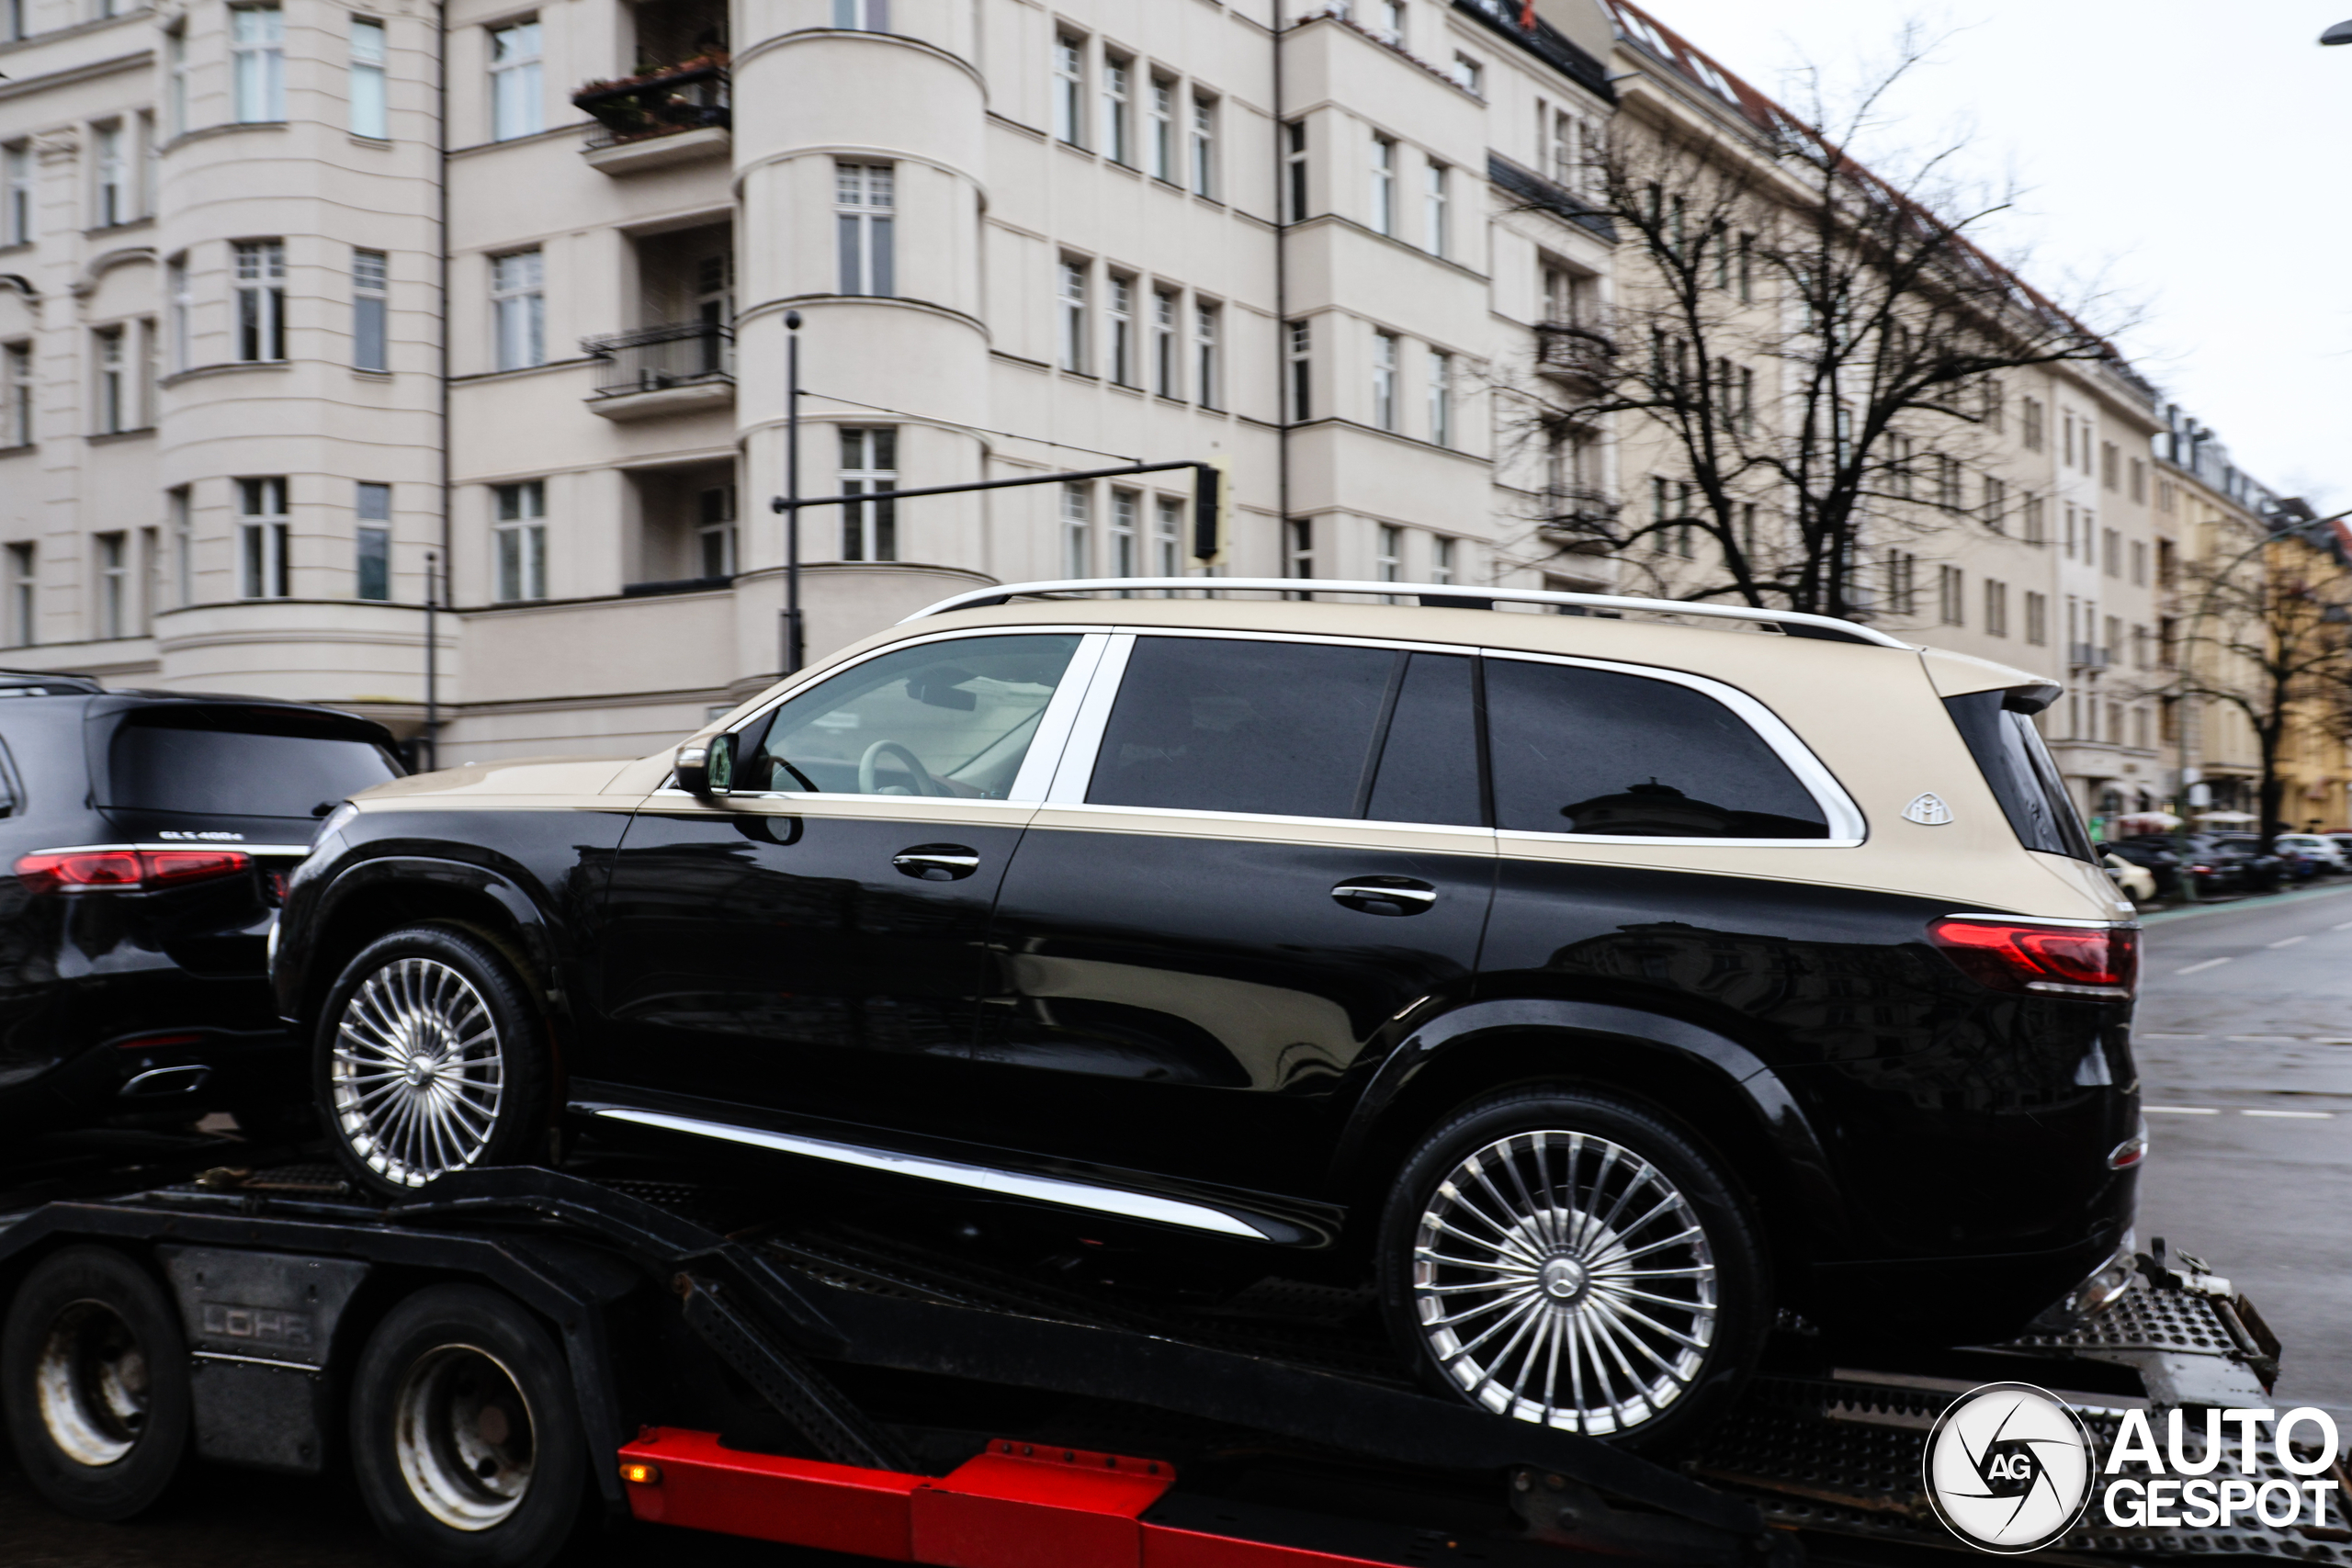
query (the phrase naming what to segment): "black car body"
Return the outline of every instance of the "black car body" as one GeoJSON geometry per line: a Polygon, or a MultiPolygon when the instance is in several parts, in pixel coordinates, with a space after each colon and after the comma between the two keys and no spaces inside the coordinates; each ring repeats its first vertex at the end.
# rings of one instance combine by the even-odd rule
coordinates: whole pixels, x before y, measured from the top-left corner
{"type": "Polygon", "coordinates": [[[305,1100],[305,1075],[267,987],[266,944],[282,879],[305,854],[320,818],[345,795],[400,775],[381,726],[320,707],[233,697],[103,690],[91,681],[28,674],[0,677],[0,1133],[46,1133],[107,1121],[182,1120],[211,1111],[256,1112],[305,1100]]]}
{"type": "MultiPolygon", "coordinates": [[[[2132,931],[2026,716],[2052,689],[2019,673],[1913,649],[1459,609],[1138,600],[1038,604],[918,619],[744,706],[673,757],[468,768],[386,786],[338,813],[291,885],[274,970],[285,1014],[313,1033],[322,1104],[355,1177],[397,1191],[437,1168],[371,1111],[413,1090],[469,1164],[545,1149],[543,1121],[707,1155],[777,1154],[866,1173],[886,1190],[1054,1217],[1076,1239],[1210,1291],[1283,1279],[1345,1290],[1407,1268],[1433,1335],[1456,1260],[1434,1236],[1475,1220],[1398,1205],[1399,1182],[1460,1196],[1439,1166],[1549,1159],[1544,1136],[1617,1140],[1691,1194],[1689,1234],[1728,1237],[1679,1272],[1827,1322],[1951,1339],[2014,1334],[2129,1247],[2141,1131],[2129,1033],[2132,931]],[[454,1041],[504,1032],[534,1043],[469,1066],[454,1041]],[[1567,1133],[1511,1118],[1552,1095],[1567,1133]],[[1753,1260],[1738,1239],[1731,1210],[1755,1216],[1753,1260]]],[[[1464,1371],[1466,1337],[1430,1345],[1457,1393],[1528,1419],[1558,1419],[1464,1371]]],[[[1531,1289],[1581,1302],[1587,1276],[1527,1239],[1531,1289]]],[[[1563,1198],[1531,1199],[1530,1238],[1582,1189],[1572,1153],[1563,1198]]]]}

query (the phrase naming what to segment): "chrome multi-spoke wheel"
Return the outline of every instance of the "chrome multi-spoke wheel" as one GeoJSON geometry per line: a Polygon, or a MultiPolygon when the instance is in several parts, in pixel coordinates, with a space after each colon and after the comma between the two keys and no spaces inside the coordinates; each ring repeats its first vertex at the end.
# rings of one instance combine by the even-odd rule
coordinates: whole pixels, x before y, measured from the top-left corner
{"type": "Polygon", "coordinates": [[[497,1021],[479,989],[457,967],[432,958],[404,955],[378,967],[349,992],[337,1022],[328,1075],[333,1113],[345,1145],[367,1167],[391,1186],[413,1188],[480,1161],[494,1136],[506,1088],[506,1066],[497,1021]]]}
{"type": "Polygon", "coordinates": [[[1531,1130],[1498,1137],[1467,1153],[1440,1179],[1423,1205],[1412,1239],[1411,1306],[1427,1352],[1467,1397],[1498,1414],[1594,1435],[1626,1433],[1650,1425],[1693,1390],[1717,1337],[1719,1308],[1716,1252],[1690,1197],[1658,1166],[1622,1144],[1589,1132],[1531,1130]]]}

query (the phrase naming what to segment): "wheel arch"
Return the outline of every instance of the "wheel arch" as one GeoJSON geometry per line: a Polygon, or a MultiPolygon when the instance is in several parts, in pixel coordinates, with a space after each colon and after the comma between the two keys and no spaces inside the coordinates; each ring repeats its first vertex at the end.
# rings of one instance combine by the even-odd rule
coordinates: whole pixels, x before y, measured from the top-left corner
{"type": "Polygon", "coordinates": [[[316,1014],[350,960],[373,941],[403,926],[435,920],[456,925],[496,945],[515,967],[553,1023],[561,1023],[565,1011],[559,978],[559,948],[550,921],[540,903],[514,877],[491,867],[436,857],[387,854],[369,858],[340,873],[322,892],[311,925],[314,932],[294,1012],[306,1030],[316,1023],[316,1014]]]}

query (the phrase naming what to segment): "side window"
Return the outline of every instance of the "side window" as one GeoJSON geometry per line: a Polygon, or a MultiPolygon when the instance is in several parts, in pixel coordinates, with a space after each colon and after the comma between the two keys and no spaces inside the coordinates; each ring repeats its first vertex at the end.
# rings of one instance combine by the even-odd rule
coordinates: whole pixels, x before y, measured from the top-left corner
{"type": "Polygon", "coordinates": [[[1086,799],[1091,804],[1342,818],[1361,816],[1361,798],[1399,655],[1391,650],[1318,644],[1138,636],[1102,739],[1086,799]]]}
{"type": "Polygon", "coordinates": [[[1464,826],[1484,826],[1479,777],[1473,660],[1464,655],[1417,653],[1411,655],[1397,692],[1379,760],[1376,777],[1364,815],[1375,820],[1464,826]]]}
{"type": "Polygon", "coordinates": [[[1076,634],[1033,634],[924,643],[870,659],[787,701],[741,732],[739,791],[806,792],[1001,799],[1007,798],[1047,705],[1080,642],[1076,634]]]}
{"type": "Polygon", "coordinates": [[[0,740],[0,818],[13,818],[18,815],[22,802],[13,761],[5,740],[0,740]]]}
{"type": "Polygon", "coordinates": [[[2027,715],[2005,709],[2006,693],[1992,691],[1947,698],[1945,705],[2021,843],[2028,849],[2089,861],[2096,859],[2086,830],[2041,739],[2027,715]]]}
{"type": "Polygon", "coordinates": [[[1485,666],[1495,810],[1498,828],[1523,831],[1683,838],[1822,839],[1829,836],[1823,809],[1783,761],[1743,719],[1709,695],[1677,683],[1612,671],[1491,658],[1485,666]]]}

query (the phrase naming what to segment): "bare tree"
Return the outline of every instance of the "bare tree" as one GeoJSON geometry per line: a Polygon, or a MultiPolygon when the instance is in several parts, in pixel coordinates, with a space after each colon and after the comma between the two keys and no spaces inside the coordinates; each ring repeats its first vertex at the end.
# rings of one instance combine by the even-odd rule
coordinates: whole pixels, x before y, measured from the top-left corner
{"type": "Polygon", "coordinates": [[[1515,390],[1520,438],[1555,448],[1611,421],[1623,439],[1662,436],[1674,474],[1657,493],[1599,505],[1589,479],[1555,478],[1543,532],[1569,551],[1642,560],[1640,547],[1673,557],[1675,593],[1839,615],[1868,612],[1865,543],[1941,527],[2006,525],[1960,493],[1961,464],[1973,440],[2005,417],[1997,373],[2024,367],[2115,359],[2107,341],[1989,257],[1969,235],[2001,206],[1963,203],[1946,153],[1917,162],[1900,184],[1872,173],[1846,150],[1924,51],[1907,35],[1898,61],[1865,93],[1833,137],[1730,82],[1723,85],[1742,111],[1736,121],[1623,113],[1591,167],[1591,195],[1617,231],[1617,299],[1609,319],[1549,323],[1539,332],[1538,378],[1515,390]]]}

